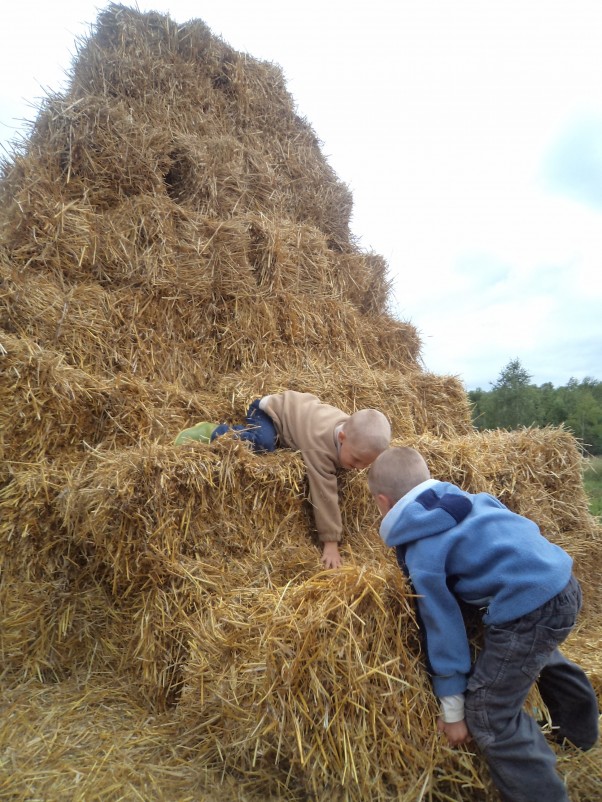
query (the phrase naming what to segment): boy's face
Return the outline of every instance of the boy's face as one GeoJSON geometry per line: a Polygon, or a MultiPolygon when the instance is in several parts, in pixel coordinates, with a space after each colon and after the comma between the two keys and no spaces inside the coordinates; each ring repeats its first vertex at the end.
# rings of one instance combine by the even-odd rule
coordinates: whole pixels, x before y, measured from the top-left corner
{"type": "Polygon", "coordinates": [[[339,452],[339,461],[341,466],[345,469],[354,469],[361,470],[371,465],[376,458],[377,454],[367,456],[364,454],[359,454],[342,430],[338,435],[340,445],[339,452]]]}

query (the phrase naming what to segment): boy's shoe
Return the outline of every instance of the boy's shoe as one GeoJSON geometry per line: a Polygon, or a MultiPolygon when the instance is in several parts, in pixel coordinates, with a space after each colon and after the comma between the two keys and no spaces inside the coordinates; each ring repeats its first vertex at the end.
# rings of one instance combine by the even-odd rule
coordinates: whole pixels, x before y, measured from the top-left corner
{"type": "Polygon", "coordinates": [[[180,445],[187,442],[194,441],[200,442],[206,444],[210,444],[212,432],[217,428],[217,424],[206,422],[199,422],[194,426],[184,430],[178,434],[174,441],[174,445],[180,445]]]}

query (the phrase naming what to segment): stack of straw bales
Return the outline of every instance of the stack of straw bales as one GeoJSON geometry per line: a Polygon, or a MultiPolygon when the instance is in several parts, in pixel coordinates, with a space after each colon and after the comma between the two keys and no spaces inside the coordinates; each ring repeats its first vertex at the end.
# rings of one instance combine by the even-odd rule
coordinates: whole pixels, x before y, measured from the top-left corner
{"type": "MultiPolygon", "coordinates": [[[[167,17],[114,5],[101,13],[92,34],[79,48],[66,94],[46,98],[27,140],[5,161],[0,186],[0,562],[1,655],[4,709],[0,785],[14,799],[191,799],[494,800],[480,757],[441,745],[433,728],[436,709],[424,671],[408,587],[377,535],[377,517],[362,474],[341,477],[341,503],[346,534],[344,569],[321,573],[300,455],[285,451],[259,457],[229,437],[207,446],[172,446],[174,434],[199,419],[238,421],[253,397],[287,388],[310,391],[350,412],[364,406],[379,407],[392,419],[395,440],[421,448],[436,474],[468,489],[496,492],[513,508],[536,519],[549,537],[572,552],[587,597],[582,626],[567,648],[601,686],[602,609],[595,576],[602,553],[599,529],[587,512],[577,444],[559,429],[479,434],[472,429],[467,398],[457,379],[424,372],[416,329],[389,315],[387,268],[381,256],[359,250],[349,231],[351,194],[332,171],[309,124],[297,116],[279,68],[236,52],[197,21],[178,26],[167,17]]],[[[601,788],[590,768],[600,755],[565,752],[560,761],[576,801],[594,802],[601,788]]]]}

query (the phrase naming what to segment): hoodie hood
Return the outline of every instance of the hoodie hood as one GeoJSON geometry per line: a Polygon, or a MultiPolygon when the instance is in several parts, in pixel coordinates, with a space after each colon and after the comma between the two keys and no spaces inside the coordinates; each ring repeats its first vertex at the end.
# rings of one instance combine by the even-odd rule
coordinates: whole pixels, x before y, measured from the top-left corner
{"type": "Polygon", "coordinates": [[[473,505],[469,497],[453,485],[429,479],[414,488],[395,504],[382,520],[379,533],[386,545],[393,547],[401,545],[445,532],[463,521],[470,513],[473,505]],[[436,486],[439,492],[433,491],[436,486]]]}

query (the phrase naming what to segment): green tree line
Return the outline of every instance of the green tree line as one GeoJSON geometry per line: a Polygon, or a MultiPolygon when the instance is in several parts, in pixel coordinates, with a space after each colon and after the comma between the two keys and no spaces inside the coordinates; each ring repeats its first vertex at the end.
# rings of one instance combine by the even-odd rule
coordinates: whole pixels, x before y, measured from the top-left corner
{"type": "Polygon", "coordinates": [[[473,421],[478,430],[495,428],[512,429],[524,426],[566,425],[582,443],[589,454],[602,455],[602,382],[588,377],[581,380],[570,379],[567,385],[555,388],[550,382],[538,386],[531,383],[531,377],[518,358],[510,360],[488,392],[480,388],[468,393],[473,406],[473,421]]]}

